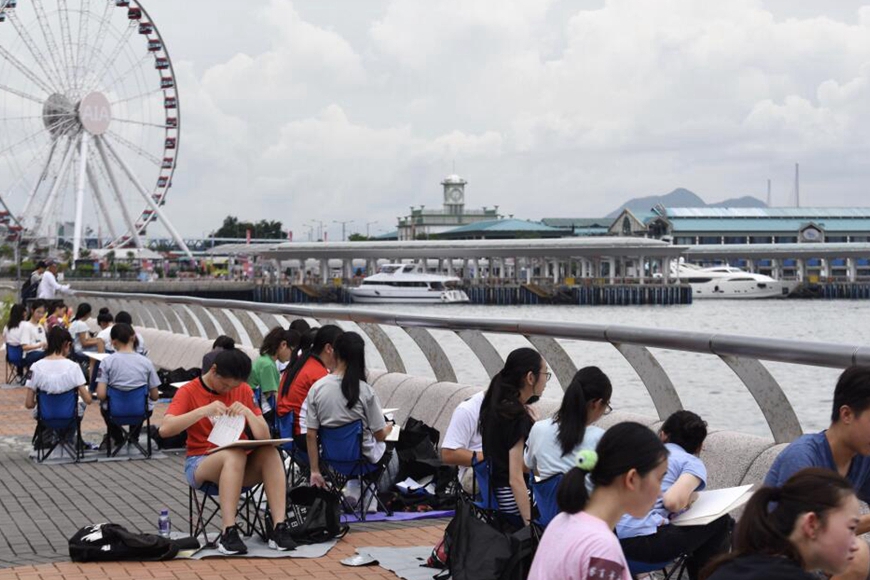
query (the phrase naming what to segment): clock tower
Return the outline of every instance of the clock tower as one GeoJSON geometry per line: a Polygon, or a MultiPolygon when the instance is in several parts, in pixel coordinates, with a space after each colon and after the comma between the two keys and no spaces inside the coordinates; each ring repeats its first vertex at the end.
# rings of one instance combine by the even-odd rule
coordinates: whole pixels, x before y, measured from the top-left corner
{"type": "Polygon", "coordinates": [[[468,182],[455,174],[447,176],[442,182],[444,199],[444,207],[445,213],[453,215],[462,215],[464,208],[464,187],[468,182]]]}

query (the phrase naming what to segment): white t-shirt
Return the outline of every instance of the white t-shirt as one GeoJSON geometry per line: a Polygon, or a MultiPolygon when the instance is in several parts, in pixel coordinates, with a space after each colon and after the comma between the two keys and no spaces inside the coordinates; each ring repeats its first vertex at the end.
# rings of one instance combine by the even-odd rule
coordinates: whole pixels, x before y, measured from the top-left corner
{"type": "Polygon", "coordinates": [[[78,364],[68,359],[43,359],[30,366],[30,375],[25,386],[35,391],[39,390],[51,394],[59,394],[84,385],[86,381],[81,368],[78,364]]]}
{"type": "MultiPolygon", "coordinates": [[[[448,449],[452,450],[465,449],[472,451],[482,451],[482,437],[479,431],[479,420],[481,407],[486,391],[484,390],[461,402],[455,409],[441,445],[441,449],[448,449]]],[[[459,478],[463,477],[468,468],[463,466],[459,468],[459,478]]]]}
{"type": "Polygon", "coordinates": [[[46,335],[45,330],[41,325],[35,324],[29,321],[22,321],[19,327],[21,329],[20,344],[25,345],[38,344],[46,341],[46,335]]]}
{"type": "Polygon", "coordinates": [[[563,455],[562,449],[558,439],[558,428],[551,417],[536,422],[531,429],[524,454],[524,463],[531,469],[537,471],[540,478],[544,479],[559,473],[565,473],[575,466],[577,453],[584,449],[595,449],[605,431],[599,427],[590,425],[586,428],[583,440],[570,452],[563,455]]]}
{"type": "Polygon", "coordinates": [[[22,338],[22,330],[21,323],[19,323],[19,326],[10,329],[8,326],[4,328],[3,334],[4,336],[4,342],[8,345],[13,346],[17,346],[22,344],[21,340],[22,338]]]}
{"type": "Polygon", "coordinates": [[[76,352],[81,352],[84,350],[92,351],[97,349],[90,347],[84,348],[79,337],[81,333],[89,333],[90,329],[87,323],[82,320],[74,320],[70,326],[69,331],[73,338],[74,342],[73,347],[76,352]]]}
{"type": "Polygon", "coordinates": [[[102,330],[97,334],[97,338],[100,339],[104,342],[105,350],[107,352],[113,352],[114,350],[111,340],[111,336],[110,335],[113,324],[110,324],[109,326],[102,330]]]}

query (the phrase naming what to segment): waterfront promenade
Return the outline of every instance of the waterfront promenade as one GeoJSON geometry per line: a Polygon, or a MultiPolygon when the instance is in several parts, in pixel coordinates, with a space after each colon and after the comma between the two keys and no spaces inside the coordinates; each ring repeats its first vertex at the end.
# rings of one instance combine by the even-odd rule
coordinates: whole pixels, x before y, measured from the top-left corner
{"type": "MultiPolygon", "coordinates": [[[[447,520],[424,520],[399,524],[383,522],[351,525],[351,532],[324,557],[317,559],[242,559],[176,560],[168,562],[77,564],[68,561],[67,539],[81,527],[91,523],[112,522],[145,532],[155,532],[159,510],[164,507],[170,510],[174,530],[187,530],[187,487],[183,477],[183,454],[170,454],[166,459],[89,463],[62,466],[36,465],[27,456],[35,423],[23,405],[25,389],[4,387],[0,391],[0,580],[44,580],[59,578],[70,580],[113,579],[173,579],[236,580],[284,577],[300,579],[373,578],[397,578],[393,574],[379,567],[352,568],[341,565],[339,561],[353,554],[357,546],[407,546],[434,545],[443,532],[447,520]]],[[[82,428],[85,440],[98,443],[106,429],[94,404],[86,413],[82,428]]],[[[167,406],[159,403],[152,421],[159,422],[167,406]]]]}

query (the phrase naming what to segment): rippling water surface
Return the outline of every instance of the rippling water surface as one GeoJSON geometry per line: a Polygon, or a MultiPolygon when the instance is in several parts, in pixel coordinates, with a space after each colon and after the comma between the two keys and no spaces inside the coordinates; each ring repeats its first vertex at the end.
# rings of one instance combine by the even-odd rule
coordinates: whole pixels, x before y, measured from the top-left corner
{"type": "MultiPolygon", "coordinates": [[[[870,345],[870,301],[697,301],[689,306],[653,307],[501,306],[447,305],[418,306],[388,305],[365,307],[382,311],[458,317],[515,318],[551,321],[623,325],[751,335],[766,337],[870,345]]],[[[765,421],[753,399],[743,385],[723,362],[715,356],[656,349],[654,353],[673,381],[685,407],[701,414],[715,428],[728,428],[765,435],[769,434],[765,421]]],[[[765,363],[782,387],[795,409],[805,430],[817,430],[827,425],[838,370],[779,363],[765,363]]],[[[614,384],[613,406],[619,409],[655,415],[651,400],[637,374],[610,344],[573,341],[560,341],[577,366],[598,365],[609,375],[614,384]]],[[[459,338],[449,332],[433,331],[434,335],[441,343],[452,360],[459,382],[484,386],[488,383],[483,367],[459,338]]],[[[387,328],[388,333],[400,347],[410,374],[432,376],[432,370],[416,345],[399,329],[387,328]]],[[[522,337],[487,334],[504,357],[514,348],[529,345],[522,337]]],[[[559,397],[561,392],[557,379],[553,377],[544,396],[559,397]]],[[[382,366],[382,362],[375,357],[370,366],[382,366]]]]}

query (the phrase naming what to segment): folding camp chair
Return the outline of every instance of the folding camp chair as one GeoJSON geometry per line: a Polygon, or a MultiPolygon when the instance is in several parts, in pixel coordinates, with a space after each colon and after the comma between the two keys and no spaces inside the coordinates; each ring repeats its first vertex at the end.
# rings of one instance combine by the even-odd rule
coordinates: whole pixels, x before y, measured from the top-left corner
{"type": "Polygon", "coordinates": [[[478,462],[476,454],[472,457],[472,467],[474,474],[475,487],[477,492],[471,502],[479,517],[500,528],[503,523],[510,527],[522,526],[521,518],[516,515],[502,512],[494,490],[491,485],[492,475],[492,469],[490,463],[485,459],[478,462]]]}
{"type": "Polygon", "coordinates": [[[530,484],[533,499],[538,511],[538,515],[536,522],[541,528],[545,528],[549,523],[560,511],[557,504],[556,499],[557,490],[564,474],[559,473],[539,481],[534,481],[530,484]]]}
{"type": "Polygon", "coordinates": [[[20,345],[14,345],[6,344],[6,376],[5,380],[6,384],[11,384],[16,378],[23,379],[24,372],[23,371],[25,365],[23,347],[20,345]]]}
{"type": "Polygon", "coordinates": [[[61,394],[53,394],[37,390],[37,433],[36,437],[37,461],[42,463],[58,446],[63,451],[67,451],[77,463],[83,456],[83,443],[81,435],[80,420],[78,416],[78,390],[74,388],[61,394]],[[50,434],[52,439],[46,440],[50,434]],[[74,442],[69,440],[74,437],[74,442]]]}
{"type": "Polygon", "coordinates": [[[686,556],[682,555],[672,562],[654,563],[647,563],[627,560],[632,577],[636,577],[639,575],[660,572],[663,574],[663,580],[669,580],[672,578],[676,580],[682,577],[686,567],[686,556]]]}
{"type": "Polygon", "coordinates": [[[295,487],[308,479],[310,474],[310,465],[307,450],[307,443],[304,435],[298,435],[294,434],[295,426],[295,413],[291,412],[282,416],[276,415],[277,432],[278,438],[293,438],[291,442],[283,444],[279,449],[290,461],[286,473],[288,484],[288,489],[295,487]]]}
{"type": "Polygon", "coordinates": [[[123,440],[119,446],[112,451],[112,436],[108,433],[107,442],[107,457],[114,457],[125,445],[135,447],[147,458],[151,457],[152,451],[150,433],[150,419],[148,407],[148,399],[149,389],[146,385],[132,390],[122,390],[109,386],[107,392],[107,411],[108,421],[117,426],[123,434],[123,440]],[[138,439],[144,423],[146,427],[147,450],[140,445],[138,439]]]}
{"type": "Polygon", "coordinates": [[[366,491],[369,484],[375,488],[375,501],[390,516],[393,512],[381,501],[377,481],[386,466],[383,459],[388,459],[386,451],[381,463],[373,464],[363,455],[363,429],[361,419],[341,426],[333,427],[320,427],[318,431],[321,459],[326,468],[324,474],[340,497],[345,509],[351,513],[357,514],[360,520],[365,522],[367,509],[366,491]],[[357,504],[358,510],[351,506],[341,490],[350,479],[359,479],[361,495],[357,504]]]}
{"type": "MultiPolygon", "coordinates": [[[[216,534],[210,541],[207,528],[220,512],[220,504],[218,499],[219,489],[217,484],[210,482],[206,482],[197,489],[189,486],[189,527],[191,537],[198,538],[200,534],[204,537],[206,547],[214,547],[220,534],[216,534]]],[[[242,534],[249,537],[255,533],[264,541],[268,541],[268,534],[265,523],[261,515],[261,508],[266,494],[262,491],[262,483],[255,486],[242,488],[237,509],[237,519],[241,518],[243,523],[242,534]]]]}

